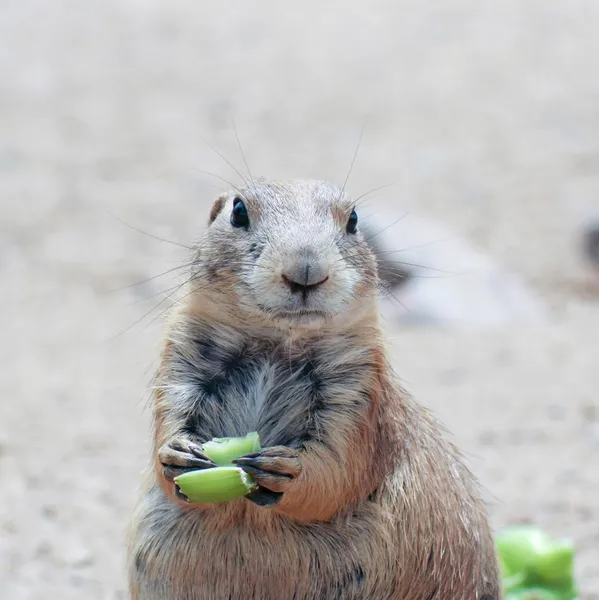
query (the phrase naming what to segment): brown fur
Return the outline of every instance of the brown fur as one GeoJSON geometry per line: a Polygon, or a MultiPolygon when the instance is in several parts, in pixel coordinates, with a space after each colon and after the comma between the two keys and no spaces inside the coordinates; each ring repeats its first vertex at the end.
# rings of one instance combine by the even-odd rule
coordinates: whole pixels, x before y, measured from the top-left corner
{"type": "Polygon", "coordinates": [[[256,184],[243,192],[252,223],[246,232],[232,229],[224,208],[233,197],[218,200],[211,214],[211,229],[197,250],[192,292],[172,317],[156,383],[153,467],[131,525],[129,564],[131,595],[136,600],[500,600],[499,578],[493,540],[477,484],[430,414],[401,390],[387,359],[376,304],[376,263],[362,236],[336,235],[352,205],[338,188],[317,182],[295,184],[256,184]],[[174,471],[205,466],[200,443],[215,436],[242,435],[256,428],[260,434],[264,451],[241,465],[260,482],[264,498],[244,499],[221,505],[192,506],[179,496],[171,479],[174,471]],[[331,274],[323,289],[303,302],[325,313],[286,313],[297,301],[280,283],[281,272],[308,244],[331,274]],[[291,242],[272,224],[287,220],[291,242]],[[299,236],[298,227],[306,226],[310,238],[299,236]],[[253,298],[259,298],[266,308],[258,310],[253,298]]]}

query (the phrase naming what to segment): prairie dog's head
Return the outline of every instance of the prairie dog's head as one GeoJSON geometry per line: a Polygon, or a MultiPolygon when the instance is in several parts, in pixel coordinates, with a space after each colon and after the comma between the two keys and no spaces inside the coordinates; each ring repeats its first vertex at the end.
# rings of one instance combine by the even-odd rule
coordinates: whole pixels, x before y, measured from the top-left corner
{"type": "Polygon", "coordinates": [[[199,244],[195,260],[194,280],[204,296],[210,298],[210,289],[218,301],[233,304],[238,311],[249,311],[277,324],[290,325],[313,325],[332,320],[375,303],[378,282],[376,260],[360,231],[359,217],[352,201],[339,187],[320,181],[257,182],[249,187],[221,195],[212,206],[208,229],[199,244]]]}

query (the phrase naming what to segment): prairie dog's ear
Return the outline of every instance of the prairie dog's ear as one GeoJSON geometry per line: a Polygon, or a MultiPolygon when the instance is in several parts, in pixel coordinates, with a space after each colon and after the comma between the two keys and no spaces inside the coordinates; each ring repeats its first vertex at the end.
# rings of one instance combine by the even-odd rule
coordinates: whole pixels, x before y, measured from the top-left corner
{"type": "Polygon", "coordinates": [[[228,194],[224,193],[217,198],[214,202],[211,209],[209,216],[209,225],[211,225],[220,213],[224,207],[226,203],[228,198],[228,194]]]}

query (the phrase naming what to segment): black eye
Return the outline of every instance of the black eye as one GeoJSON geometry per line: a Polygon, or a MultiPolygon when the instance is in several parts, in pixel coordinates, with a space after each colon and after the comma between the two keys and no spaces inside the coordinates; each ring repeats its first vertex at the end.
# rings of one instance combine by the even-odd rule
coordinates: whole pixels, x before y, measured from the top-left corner
{"type": "Polygon", "coordinates": [[[245,205],[241,199],[235,198],[234,202],[233,209],[231,216],[231,224],[235,227],[243,227],[247,228],[249,225],[249,218],[247,210],[245,205]]]}
{"type": "Polygon", "coordinates": [[[347,233],[351,234],[355,234],[357,231],[358,216],[355,210],[353,210],[351,214],[347,223],[346,229],[347,233]]]}

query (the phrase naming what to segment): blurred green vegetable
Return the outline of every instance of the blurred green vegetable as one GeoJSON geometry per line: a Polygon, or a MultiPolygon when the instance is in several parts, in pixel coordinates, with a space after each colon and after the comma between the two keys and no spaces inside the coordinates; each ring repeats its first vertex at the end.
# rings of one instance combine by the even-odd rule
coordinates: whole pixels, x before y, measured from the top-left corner
{"type": "Polygon", "coordinates": [[[529,588],[527,589],[521,589],[516,591],[508,592],[503,600],[562,600],[563,596],[559,592],[555,592],[545,588],[529,588]]]}
{"type": "Polygon", "coordinates": [[[557,585],[566,585],[571,581],[574,563],[574,550],[573,546],[569,541],[563,542],[556,542],[554,546],[550,551],[539,554],[535,563],[534,567],[541,580],[548,584],[557,585]]]}
{"type": "Polygon", "coordinates": [[[571,542],[556,540],[545,532],[532,525],[523,525],[509,528],[499,534],[495,539],[498,552],[506,600],[573,600],[578,596],[574,581],[574,549],[571,542]]]}

